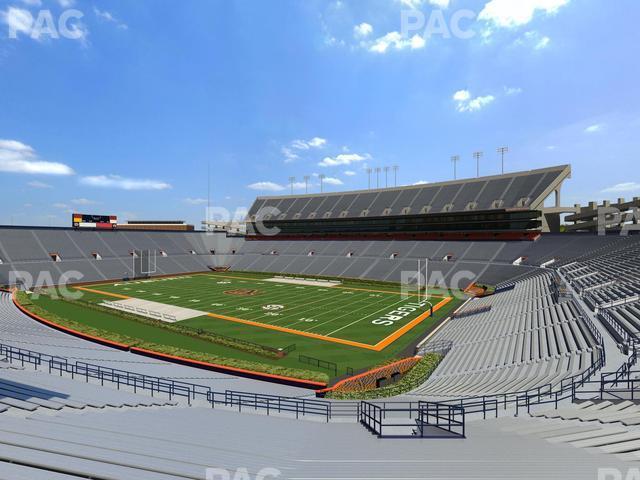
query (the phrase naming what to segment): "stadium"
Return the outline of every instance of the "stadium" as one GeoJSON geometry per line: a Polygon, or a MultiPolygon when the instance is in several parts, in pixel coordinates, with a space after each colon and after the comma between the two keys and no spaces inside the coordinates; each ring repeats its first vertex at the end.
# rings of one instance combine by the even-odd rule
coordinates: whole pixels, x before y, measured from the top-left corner
{"type": "Polygon", "coordinates": [[[570,165],[415,186],[256,198],[246,217],[246,235],[217,229],[177,231],[157,222],[136,230],[119,226],[116,218],[74,213],[69,227],[1,227],[0,263],[2,345],[0,457],[3,478],[187,479],[218,478],[230,471],[257,478],[412,478],[428,469],[430,478],[590,478],[599,465],[626,469],[640,458],[640,408],[637,403],[637,337],[640,330],[640,238],[624,213],[636,211],[640,200],[563,208],[560,192],[572,173],[570,165]]]}
{"type": "Polygon", "coordinates": [[[639,0],[181,0],[0,0],[0,417],[0,480],[640,480],[640,189],[639,0]]]}

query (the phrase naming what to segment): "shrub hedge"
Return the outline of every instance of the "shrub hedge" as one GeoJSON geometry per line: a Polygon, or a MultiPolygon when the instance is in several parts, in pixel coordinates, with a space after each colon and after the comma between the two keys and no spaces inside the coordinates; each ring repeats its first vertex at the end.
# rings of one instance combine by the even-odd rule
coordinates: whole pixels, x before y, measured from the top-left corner
{"type": "Polygon", "coordinates": [[[408,392],[416,388],[426,381],[436,369],[443,357],[440,353],[427,353],[411,370],[404,375],[400,381],[382,388],[365,391],[343,392],[332,391],[327,393],[326,398],[330,398],[344,400],[363,400],[392,397],[408,392]]]}

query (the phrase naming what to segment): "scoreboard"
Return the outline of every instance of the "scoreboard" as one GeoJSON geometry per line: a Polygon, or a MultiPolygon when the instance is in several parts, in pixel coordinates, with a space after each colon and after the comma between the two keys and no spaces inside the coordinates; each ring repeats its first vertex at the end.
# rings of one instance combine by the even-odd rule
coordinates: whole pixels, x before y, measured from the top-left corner
{"type": "Polygon", "coordinates": [[[117,228],[117,216],[83,214],[73,213],[72,216],[72,224],[74,228],[110,229],[109,230],[117,228]]]}

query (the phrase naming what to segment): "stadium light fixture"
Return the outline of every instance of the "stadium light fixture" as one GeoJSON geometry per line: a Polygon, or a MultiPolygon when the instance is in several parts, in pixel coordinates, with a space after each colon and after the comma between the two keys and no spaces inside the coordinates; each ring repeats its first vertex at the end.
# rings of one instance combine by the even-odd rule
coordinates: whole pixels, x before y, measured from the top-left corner
{"type": "Polygon", "coordinates": [[[397,173],[399,169],[399,167],[398,165],[394,165],[392,168],[394,173],[394,187],[397,187],[397,173]]]}
{"type": "Polygon", "coordinates": [[[379,175],[381,171],[381,169],[380,167],[376,167],[375,169],[376,175],[376,188],[379,188],[379,175]]]}
{"type": "Polygon", "coordinates": [[[457,179],[457,163],[460,159],[460,157],[459,155],[455,155],[451,157],[451,160],[453,164],[454,168],[454,180],[457,179]]]}
{"type": "Polygon", "coordinates": [[[500,147],[497,149],[497,153],[501,155],[501,169],[503,175],[504,173],[504,155],[509,152],[509,147],[507,146],[502,146],[504,147],[500,147]]]}
{"type": "Polygon", "coordinates": [[[388,173],[390,169],[390,167],[389,166],[385,166],[383,169],[385,174],[385,188],[388,188],[388,173]]]}
{"type": "Polygon", "coordinates": [[[294,186],[295,178],[294,176],[290,176],[289,179],[291,191],[291,195],[293,195],[293,190],[294,186]]]}
{"type": "Polygon", "coordinates": [[[367,168],[366,171],[368,175],[368,188],[370,191],[371,187],[371,178],[372,168],[367,168]]]}
{"type": "Polygon", "coordinates": [[[322,194],[323,190],[323,181],[326,176],[325,174],[321,174],[319,175],[320,183],[320,191],[322,194]]]}
{"type": "Polygon", "coordinates": [[[305,183],[305,194],[309,193],[308,192],[308,181],[310,180],[310,176],[309,175],[305,175],[303,178],[305,183]]]}
{"type": "Polygon", "coordinates": [[[481,151],[477,151],[473,153],[473,157],[474,157],[476,161],[477,173],[477,177],[479,177],[480,176],[479,171],[479,167],[480,159],[483,155],[483,152],[481,151]]]}

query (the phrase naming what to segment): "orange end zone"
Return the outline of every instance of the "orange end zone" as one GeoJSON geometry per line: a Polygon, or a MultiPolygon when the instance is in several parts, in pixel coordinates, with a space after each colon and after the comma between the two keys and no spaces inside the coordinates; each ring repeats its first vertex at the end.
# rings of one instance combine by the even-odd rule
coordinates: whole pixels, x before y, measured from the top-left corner
{"type": "MultiPolygon", "coordinates": [[[[206,315],[214,318],[243,324],[252,326],[315,339],[379,352],[403,336],[426,319],[431,316],[431,310],[435,312],[451,301],[454,297],[445,297],[431,309],[425,312],[374,345],[303,331],[290,328],[248,320],[242,319],[235,317],[212,313],[206,313],[206,315]]],[[[79,290],[90,292],[122,299],[129,299],[135,297],[132,297],[85,287],[73,287],[79,290]]]]}

